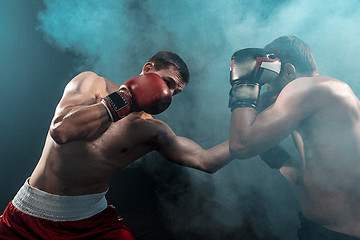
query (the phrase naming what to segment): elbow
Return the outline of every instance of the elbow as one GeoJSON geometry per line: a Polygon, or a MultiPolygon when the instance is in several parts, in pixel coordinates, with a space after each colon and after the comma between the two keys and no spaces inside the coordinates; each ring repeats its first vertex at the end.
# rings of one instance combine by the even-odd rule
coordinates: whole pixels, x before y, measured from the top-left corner
{"type": "Polygon", "coordinates": [[[247,159],[252,157],[256,155],[256,154],[253,153],[252,148],[244,144],[238,143],[239,142],[230,141],[229,146],[229,150],[232,157],[238,159],[247,159]]]}
{"type": "Polygon", "coordinates": [[[55,124],[53,123],[51,127],[50,128],[50,135],[55,142],[60,145],[64,144],[69,142],[69,138],[67,134],[67,132],[62,123],[55,124]]]}
{"type": "Polygon", "coordinates": [[[218,169],[214,167],[210,167],[212,166],[204,168],[201,170],[209,174],[213,174],[217,172],[218,169]]]}
{"type": "Polygon", "coordinates": [[[212,163],[209,163],[205,164],[204,162],[206,161],[203,161],[203,163],[204,164],[199,164],[198,169],[209,174],[212,174],[216,173],[219,168],[220,167],[216,164],[212,163]]]}
{"type": "Polygon", "coordinates": [[[194,168],[203,172],[207,172],[205,173],[211,174],[215,173],[218,169],[215,164],[206,163],[206,161],[204,160],[201,160],[197,161],[195,165],[192,166],[192,168],[194,168]]]}
{"type": "Polygon", "coordinates": [[[216,173],[218,169],[209,167],[205,167],[207,168],[197,168],[203,172],[210,174],[212,174],[216,173]]]}

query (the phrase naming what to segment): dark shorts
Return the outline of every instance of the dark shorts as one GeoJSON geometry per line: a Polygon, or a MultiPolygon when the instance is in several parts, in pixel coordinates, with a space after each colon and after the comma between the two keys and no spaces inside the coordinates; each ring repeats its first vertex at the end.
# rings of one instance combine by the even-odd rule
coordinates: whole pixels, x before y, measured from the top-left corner
{"type": "Polygon", "coordinates": [[[360,240],[360,238],[344,234],[327,229],[316,223],[305,218],[304,217],[301,212],[299,215],[301,226],[298,230],[297,234],[299,240],[360,240]]]}

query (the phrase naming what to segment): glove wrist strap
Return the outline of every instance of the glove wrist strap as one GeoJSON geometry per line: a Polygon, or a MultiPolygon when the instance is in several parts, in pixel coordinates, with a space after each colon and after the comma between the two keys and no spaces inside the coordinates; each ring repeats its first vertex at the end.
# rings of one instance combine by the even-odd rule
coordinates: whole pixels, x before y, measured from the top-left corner
{"type": "Polygon", "coordinates": [[[242,107],[247,107],[256,108],[258,103],[259,93],[260,95],[260,85],[257,83],[235,83],[232,87],[229,98],[229,104],[228,106],[231,110],[232,111],[237,108],[242,107]]]}
{"type": "Polygon", "coordinates": [[[121,92],[117,91],[116,91],[112,93],[103,98],[101,102],[105,107],[109,115],[112,122],[113,122],[117,121],[126,116],[129,112],[129,106],[130,106],[126,98],[121,92]]]}

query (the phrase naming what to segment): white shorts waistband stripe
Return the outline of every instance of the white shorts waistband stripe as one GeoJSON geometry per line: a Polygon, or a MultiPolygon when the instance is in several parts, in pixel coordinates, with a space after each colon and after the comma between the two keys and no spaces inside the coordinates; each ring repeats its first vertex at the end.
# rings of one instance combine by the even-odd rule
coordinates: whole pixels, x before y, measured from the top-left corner
{"type": "Polygon", "coordinates": [[[63,196],[51,194],[45,192],[29,185],[28,178],[15,196],[12,202],[15,207],[22,212],[37,217],[55,221],[76,221],[88,218],[104,210],[107,206],[107,202],[105,196],[107,192],[86,195],[72,196],[63,196]]]}

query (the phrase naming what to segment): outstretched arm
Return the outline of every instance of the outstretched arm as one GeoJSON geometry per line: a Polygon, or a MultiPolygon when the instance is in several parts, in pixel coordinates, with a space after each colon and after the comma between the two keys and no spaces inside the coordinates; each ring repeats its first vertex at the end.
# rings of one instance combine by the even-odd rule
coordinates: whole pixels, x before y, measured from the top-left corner
{"type": "Polygon", "coordinates": [[[184,137],[176,136],[171,129],[167,125],[163,123],[159,123],[159,133],[157,137],[156,144],[156,150],[163,156],[170,161],[180,165],[189,167],[193,168],[210,173],[213,173],[228,163],[233,159],[230,154],[229,149],[229,141],[226,141],[209,149],[205,150],[199,145],[193,141],[189,139],[184,137]]]}

